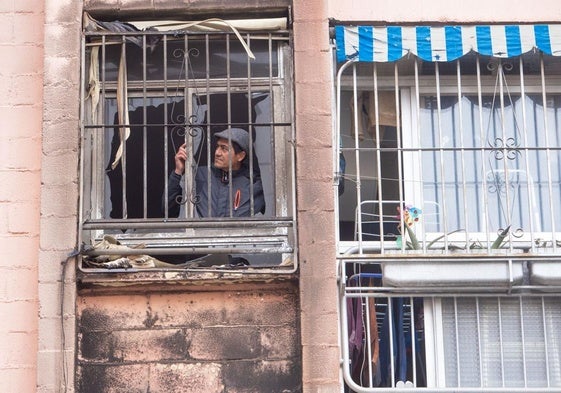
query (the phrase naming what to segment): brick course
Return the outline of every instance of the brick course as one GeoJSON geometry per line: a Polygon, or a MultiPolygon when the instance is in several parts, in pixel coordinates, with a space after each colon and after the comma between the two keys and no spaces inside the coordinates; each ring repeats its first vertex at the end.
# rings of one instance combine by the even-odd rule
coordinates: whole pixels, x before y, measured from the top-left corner
{"type": "Polygon", "coordinates": [[[335,393],[340,391],[339,375],[337,293],[335,253],[334,208],[333,198],[327,196],[333,195],[332,111],[332,84],[330,67],[332,62],[328,36],[327,2],[298,0],[293,2],[294,12],[294,33],[295,95],[297,146],[298,221],[300,273],[302,358],[303,370],[302,376],[303,392],[314,392],[335,393]],[[313,69],[317,76],[310,76],[313,69]]]}
{"type": "Polygon", "coordinates": [[[2,131],[0,138],[0,218],[0,275],[2,279],[0,294],[0,337],[0,392],[35,392],[37,379],[38,319],[38,262],[41,147],[43,65],[43,4],[38,2],[30,10],[30,2],[7,0],[0,5],[0,127],[2,131]]]}

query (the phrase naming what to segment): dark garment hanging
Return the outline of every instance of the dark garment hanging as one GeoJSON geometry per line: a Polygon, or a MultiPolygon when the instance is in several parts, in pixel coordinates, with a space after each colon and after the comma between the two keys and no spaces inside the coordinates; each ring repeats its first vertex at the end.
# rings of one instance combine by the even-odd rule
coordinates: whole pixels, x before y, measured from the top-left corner
{"type": "Polygon", "coordinates": [[[377,318],[375,299],[371,297],[368,299],[370,332],[370,342],[372,353],[372,360],[373,386],[379,386],[381,382],[380,353],[380,345],[377,318]]]}
{"type": "Polygon", "coordinates": [[[349,345],[349,355],[351,367],[351,377],[355,382],[360,381],[360,377],[362,365],[363,343],[364,329],[362,317],[362,302],[360,298],[353,298],[349,297],[346,299],[347,305],[347,317],[349,339],[348,337],[349,345]]]}
{"type": "MultiPolygon", "coordinates": [[[[346,299],[347,305],[347,319],[349,339],[349,356],[351,363],[351,376],[354,381],[362,386],[369,386],[370,382],[370,369],[372,372],[372,386],[379,386],[380,380],[379,341],[375,299],[371,297],[365,302],[360,298],[352,298],[350,297],[346,299]],[[365,312],[369,315],[368,323],[369,325],[367,331],[365,324],[366,323],[365,312]],[[366,344],[367,339],[369,341],[370,349],[370,353],[366,344]],[[369,330],[370,335],[368,339],[367,334],[369,330]],[[371,361],[371,368],[367,362],[371,361]]],[[[353,285],[362,284],[361,279],[366,279],[364,286],[374,287],[376,279],[380,279],[381,275],[376,273],[363,273],[354,275],[348,279],[349,285],[353,285]]]]}
{"type": "Polygon", "coordinates": [[[392,355],[394,362],[394,371],[395,381],[407,381],[407,351],[404,327],[404,298],[392,298],[389,302],[384,318],[381,330],[380,351],[381,385],[387,387],[392,386],[392,355]],[[394,344],[392,349],[390,345],[390,317],[391,319],[391,334],[394,344]]]}

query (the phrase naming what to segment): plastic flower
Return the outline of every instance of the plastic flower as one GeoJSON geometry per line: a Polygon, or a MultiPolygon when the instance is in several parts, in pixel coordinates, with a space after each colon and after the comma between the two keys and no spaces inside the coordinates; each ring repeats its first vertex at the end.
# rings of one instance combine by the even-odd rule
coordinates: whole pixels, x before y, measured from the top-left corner
{"type": "MultiPolygon", "coordinates": [[[[411,241],[410,247],[416,250],[420,249],[420,245],[416,236],[412,229],[413,225],[420,220],[420,217],[422,213],[422,210],[416,207],[409,205],[404,205],[403,209],[398,206],[397,208],[398,214],[397,218],[405,224],[405,228],[408,235],[411,241]]],[[[403,233],[400,222],[398,226],[399,231],[402,235],[397,237],[397,245],[402,249],[402,240],[403,233]]]]}

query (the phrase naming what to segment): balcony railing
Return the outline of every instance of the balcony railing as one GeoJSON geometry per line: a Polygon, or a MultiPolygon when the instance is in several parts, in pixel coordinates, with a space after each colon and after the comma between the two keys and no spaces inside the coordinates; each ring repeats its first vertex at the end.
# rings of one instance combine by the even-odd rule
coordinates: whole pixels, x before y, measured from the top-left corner
{"type": "Polygon", "coordinates": [[[364,254],[350,254],[340,258],[340,298],[343,375],[349,392],[392,392],[404,389],[418,389],[425,392],[560,392],[561,387],[561,259],[538,258],[527,260],[512,258],[483,257],[470,259],[449,257],[408,259],[395,257],[370,259],[364,254]]]}

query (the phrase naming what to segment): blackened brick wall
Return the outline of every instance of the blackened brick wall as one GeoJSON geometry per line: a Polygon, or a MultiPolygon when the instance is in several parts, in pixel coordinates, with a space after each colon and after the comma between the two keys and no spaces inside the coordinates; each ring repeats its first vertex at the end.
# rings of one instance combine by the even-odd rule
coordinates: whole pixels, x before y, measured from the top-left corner
{"type": "Polygon", "coordinates": [[[82,393],[120,392],[135,393],[161,393],[180,392],[184,393],[283,392],[301,392],[301,355],[299,333],[298,295],[296,284],[286,283],[267,287],[250,285],[234,288],[227,287],[193,292],[155,292],[126,294],[84,295],[78,298],[77,318],[78,344],[76,390],[82,393]]]}

